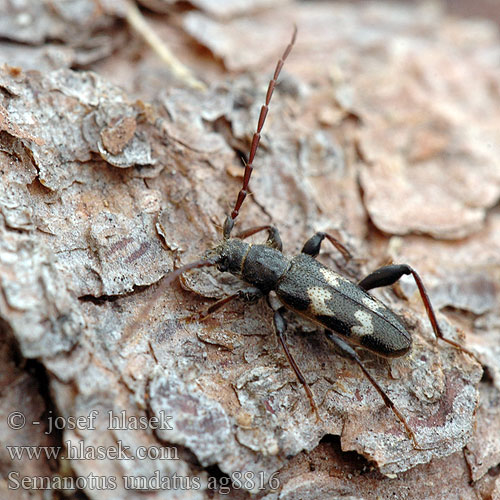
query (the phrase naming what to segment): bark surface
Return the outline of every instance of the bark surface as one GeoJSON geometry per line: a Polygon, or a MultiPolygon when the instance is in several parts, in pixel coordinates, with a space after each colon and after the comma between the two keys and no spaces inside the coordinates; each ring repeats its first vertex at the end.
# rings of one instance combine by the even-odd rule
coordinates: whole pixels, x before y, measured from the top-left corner
{"type": "Polygon", "coordinates": [[[303,3],[229,2],[225,10],[196,0],[191,9],[158,0],[145,2],[148,22],[174,53],[208,87],[205,92],[185,87],[128,26],[126,2],[87,1],[33,4],[21,11],[11,2],[0,2],[0,50],[6,63],[0,70],[0,418],[0,493],[11,498],[46,498],[34,486],[79,478],[78,493],[94,499],[147,498],[225,498],[226,486],[231,498],[297,499],[304,498],[500,498],[500,210],[500,112],[499,32],[490,21],[454,18],[436,4],[412,5],[303,3]],[[413,281],[404,279],[397,287],[372,292],[400,315],[414,338],[410,355],[389,362],[359,350],[367,367],[407,419],[423,449],[415,449],[403,428],[356,365],[336,354],[320,330],[287,312],[287,341],[314,394],[322,420],[318,422],[273,333],[272,313],[264,300],[251,305],[234,302],[202,322],[188,318],[241,287],[236,278],[213,270],[192,271],[167,288],[160,279],[173,268],[199,259],[221,239],[221,227],[242,182],[243,164],[274,66],[297,24],[298,38],[273,97],[247,199],[236,222],[239,228],[272,223],[280,229],[286,255],[294,255],[316,230],[337,235],[355,256],[349,264],[325,241],[319,260],[355,281],[387,262],[408,263],[422,275],[445,335],[472,350],[482,363],[436,339],[413,281]],[[60,447],[57,457],[14,455],[20,446],[60,447]],[[113,447],[127,450],[117,458],[108,456],[113,447]]]}

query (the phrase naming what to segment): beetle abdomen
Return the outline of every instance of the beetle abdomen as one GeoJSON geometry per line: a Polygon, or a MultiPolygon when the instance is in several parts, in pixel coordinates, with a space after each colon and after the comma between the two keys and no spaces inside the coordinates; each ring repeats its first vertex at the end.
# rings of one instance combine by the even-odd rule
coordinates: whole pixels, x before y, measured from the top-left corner
{"type": "Polygon", "coordinates": [[[301,254],[292,258],[290,267],[278,282],[275,291],[286,306],[315,322],[342,335],[346,340],[364,347],[382,356],[395,357],[405,354],[411,347],[411,337],[397,316],[383,304],[355,284],[326,267],[307,254],[301,254]]]}

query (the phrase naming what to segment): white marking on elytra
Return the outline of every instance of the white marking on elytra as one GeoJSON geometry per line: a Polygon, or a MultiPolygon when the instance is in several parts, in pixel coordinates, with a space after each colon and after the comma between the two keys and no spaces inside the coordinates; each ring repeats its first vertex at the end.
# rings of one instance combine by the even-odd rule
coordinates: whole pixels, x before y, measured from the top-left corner
{"type": "Polygon", "coordinates": [[[321,268],[319,269],[325,280],[328,284],[334,287],[339,287],[341,283],[349,282],[348,281],[348,280],[327,268],[321,268]]]}
{"type": "Polygon", "coordinates": [[[363,304],[369,308],[371,310],[376,311],[380,311],[384,309],[383,305],[377,302],[377,301],[370,297],[365,296],[362,299],[363,304]]]}
{"type": "Polygon", "coordinates": [[[332,294],[328,290],[323,287],[307,287],[307,293],[311,303],[310,308],[311,312],[315,315],[322,315],[331,316],[333,311],[331,309],[326,303],[326,301],[332,299],[332,294]]]}
{"type": "Polygon", "coordinates": [[[369,312],[362,310],[358,310],[354,313],[354,317],[359,321],[360,325],[355,325],[351,328],[351,332],[356,335],[362,337],[366,335],[373,335],[374,331],[371,314],[369,312]]]}

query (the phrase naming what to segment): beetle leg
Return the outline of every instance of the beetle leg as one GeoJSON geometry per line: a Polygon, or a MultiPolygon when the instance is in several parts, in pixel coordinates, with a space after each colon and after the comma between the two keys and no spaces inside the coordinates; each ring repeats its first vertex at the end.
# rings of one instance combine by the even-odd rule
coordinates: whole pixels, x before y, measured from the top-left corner
{"type": "Polygon", "coordinates": [[[249,303],[254,302],[261,298],[263,294],[260,289],[253,287],[249,287],[240,290],[233,294],[225,297],[217,301],[211,305],[205,310],[199,313],[196,313],[186,318],[187,321],[202,321],[228,303],[235,299],[239,299],[249,303]]]}
{"type": "Polygon", "coordinates": [[[243,239],[253,235],[261,231],[268,230],[268,238],[265,244],[282,252],[282,242],[277,228],[268,224],[263,226],[258,226],[249,228],[239,233],[236,237],[237,238],[243,239]]]}
{"type": "Polygon", "coordinates": [[[422,449],[419,444],[413,431],[402,414],[389,397],[367,370],[364,366],[356,351],[333,332],[329,330],[325,330],[325,334],[330,341],[336,346],[343,355],[356,363],[361,369],[370,382],[375,388],[383,400],[386,406],[391,409],[398,419],[403,425],[415,448],[420,450],[422,449]]]}
{"type": "Polygon", "coordinates": [[[305,378],[299,368],[288,348],[284,335],[286,330],[286,322],[283,315],[284,307],[282,307],[274,312],[274,327],[280,343],[284,351],[289,363],[294,371],[297,378],[302,385],[310,402],[311,407],[316,416],[317,423],[321,421],[316,403],[315,403],[313,394],[305,378]]]}
{"type": "Polygon", "coordinates": [[[358,283],[360,287],[367,291],[374,288],[383,287],[391,285],[398,281],[403,275],[408,275],[414,273],[416,274],[411,267],[405,264],[400,265],[392,265],[384,266],[371,273],[358,283]]]}
{"type": "Polygon", "coordinates": [[[393,284],[397,281],[404,275],[412,275],[416,283],[434,332],[437,339],[440,339],[472,357],[477,361],[480,362],[473,353],[456,342],[445,338],[439,325],[429,297],[421,279],[417,272],[407,264],[390,265],[379,268],[359,282],[358,286],[367,291],[374,288],[388,286],[393,284]]]}
{"type": "Polygon", "coordinates": [[[301,252],[315,257],[319,254],[322,243],[325,237],[329,240],[342,255],[346,261],[350,260],[352,256],[345,246],[341,243],[335,238],[327,233],[322,232],[318,232],[308,240],[304,245],[301,252]]]}

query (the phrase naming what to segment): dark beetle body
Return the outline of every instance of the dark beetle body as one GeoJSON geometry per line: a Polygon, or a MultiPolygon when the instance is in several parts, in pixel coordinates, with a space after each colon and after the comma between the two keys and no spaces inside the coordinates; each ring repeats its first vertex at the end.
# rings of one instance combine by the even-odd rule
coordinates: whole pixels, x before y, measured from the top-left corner
{"type": "Polygon", "coordinates": [[[291,41],[278,62],[273,76],[269,83],[264,104],[261,108],[256,131],[253,136],[242,184],[233,209],[226,217],[223,228],[223,240],[214,248],[208,251],[204,259],[190,263],[172,272],[165,282],[166,286],[187,270],[216,265],[220,271],[227,272],[239,277],[251,286],[219,300],[197,317],[201,320],[232,300],[238,298],[249,301],[265,296],[274,291],[284,306],[276,309],[273,318],[275,331],[290,365],[303,387],[318,418],[319,414],[311,390],[287,346],[285,335],[287,324],[282,314],[285,306],[324,328],[326,336],[343,355],[357,364],[382,398],[386,406],[390,408],[406,429],[416,448],[420,448],[415,435],[402,414],[365,367],[352,344],[365,348],[380,356],[389,357],[403,356],[411,349],[412,339],[399,318],[383,304],[367,292],[375,288],[393,285],[404,275],[410,275],[414,278],[436,337],[470,355],[475,355],[454,341],[444,338],[431,303],[420,276],[408,264],[394,264],[380,267],[356,284],[314,260],[320,252],[321,243],[325,238],[348,260],[352,256],[345,246],[332,235],[319,231],[307,241],[299,255],[289,258],[282,253],[282,244],[277,227],[266,225],[249,228],[239,233],[237,237],[230,237],[243,202],[248,194],[253,165],[272,95],[285,60],[290,52],[295,41],[296,33],[295,28],[291,41]],[[265,244],[247,244],[244,239],[264,230],[268,230],[268,238],[265,244]]]}
{"type": "Polygon", "coordinates": [[[411,348],[411,337],[397,316],[383,304],[354,283],[323,265],[310,255],[302,253],[289,259],[279,250],[266,245],[250,244],[238,239],[232,238],[222,242],[216,250],[221,260],[218,266],[221,271],[227,271],[241,278],[258,289],[264,294],[274,291],[286,307],[296,312],[317,324],[335,332],[349,342],[363,347],[381,356],[396,357],[406,354],[411,348]]]}
{"type": "Polygon", "coordinates": [[[291,259],[289,271],[278,282],[275,292],[286,306],[318,324],[336,332],[349,342],[363,347],[379,355],[387,357],[397,357],[406,354],[411,348],[411,337],[397,316],[383,304],[354,283],[326,267],[307,254],[299,254],[291,259]]]}

